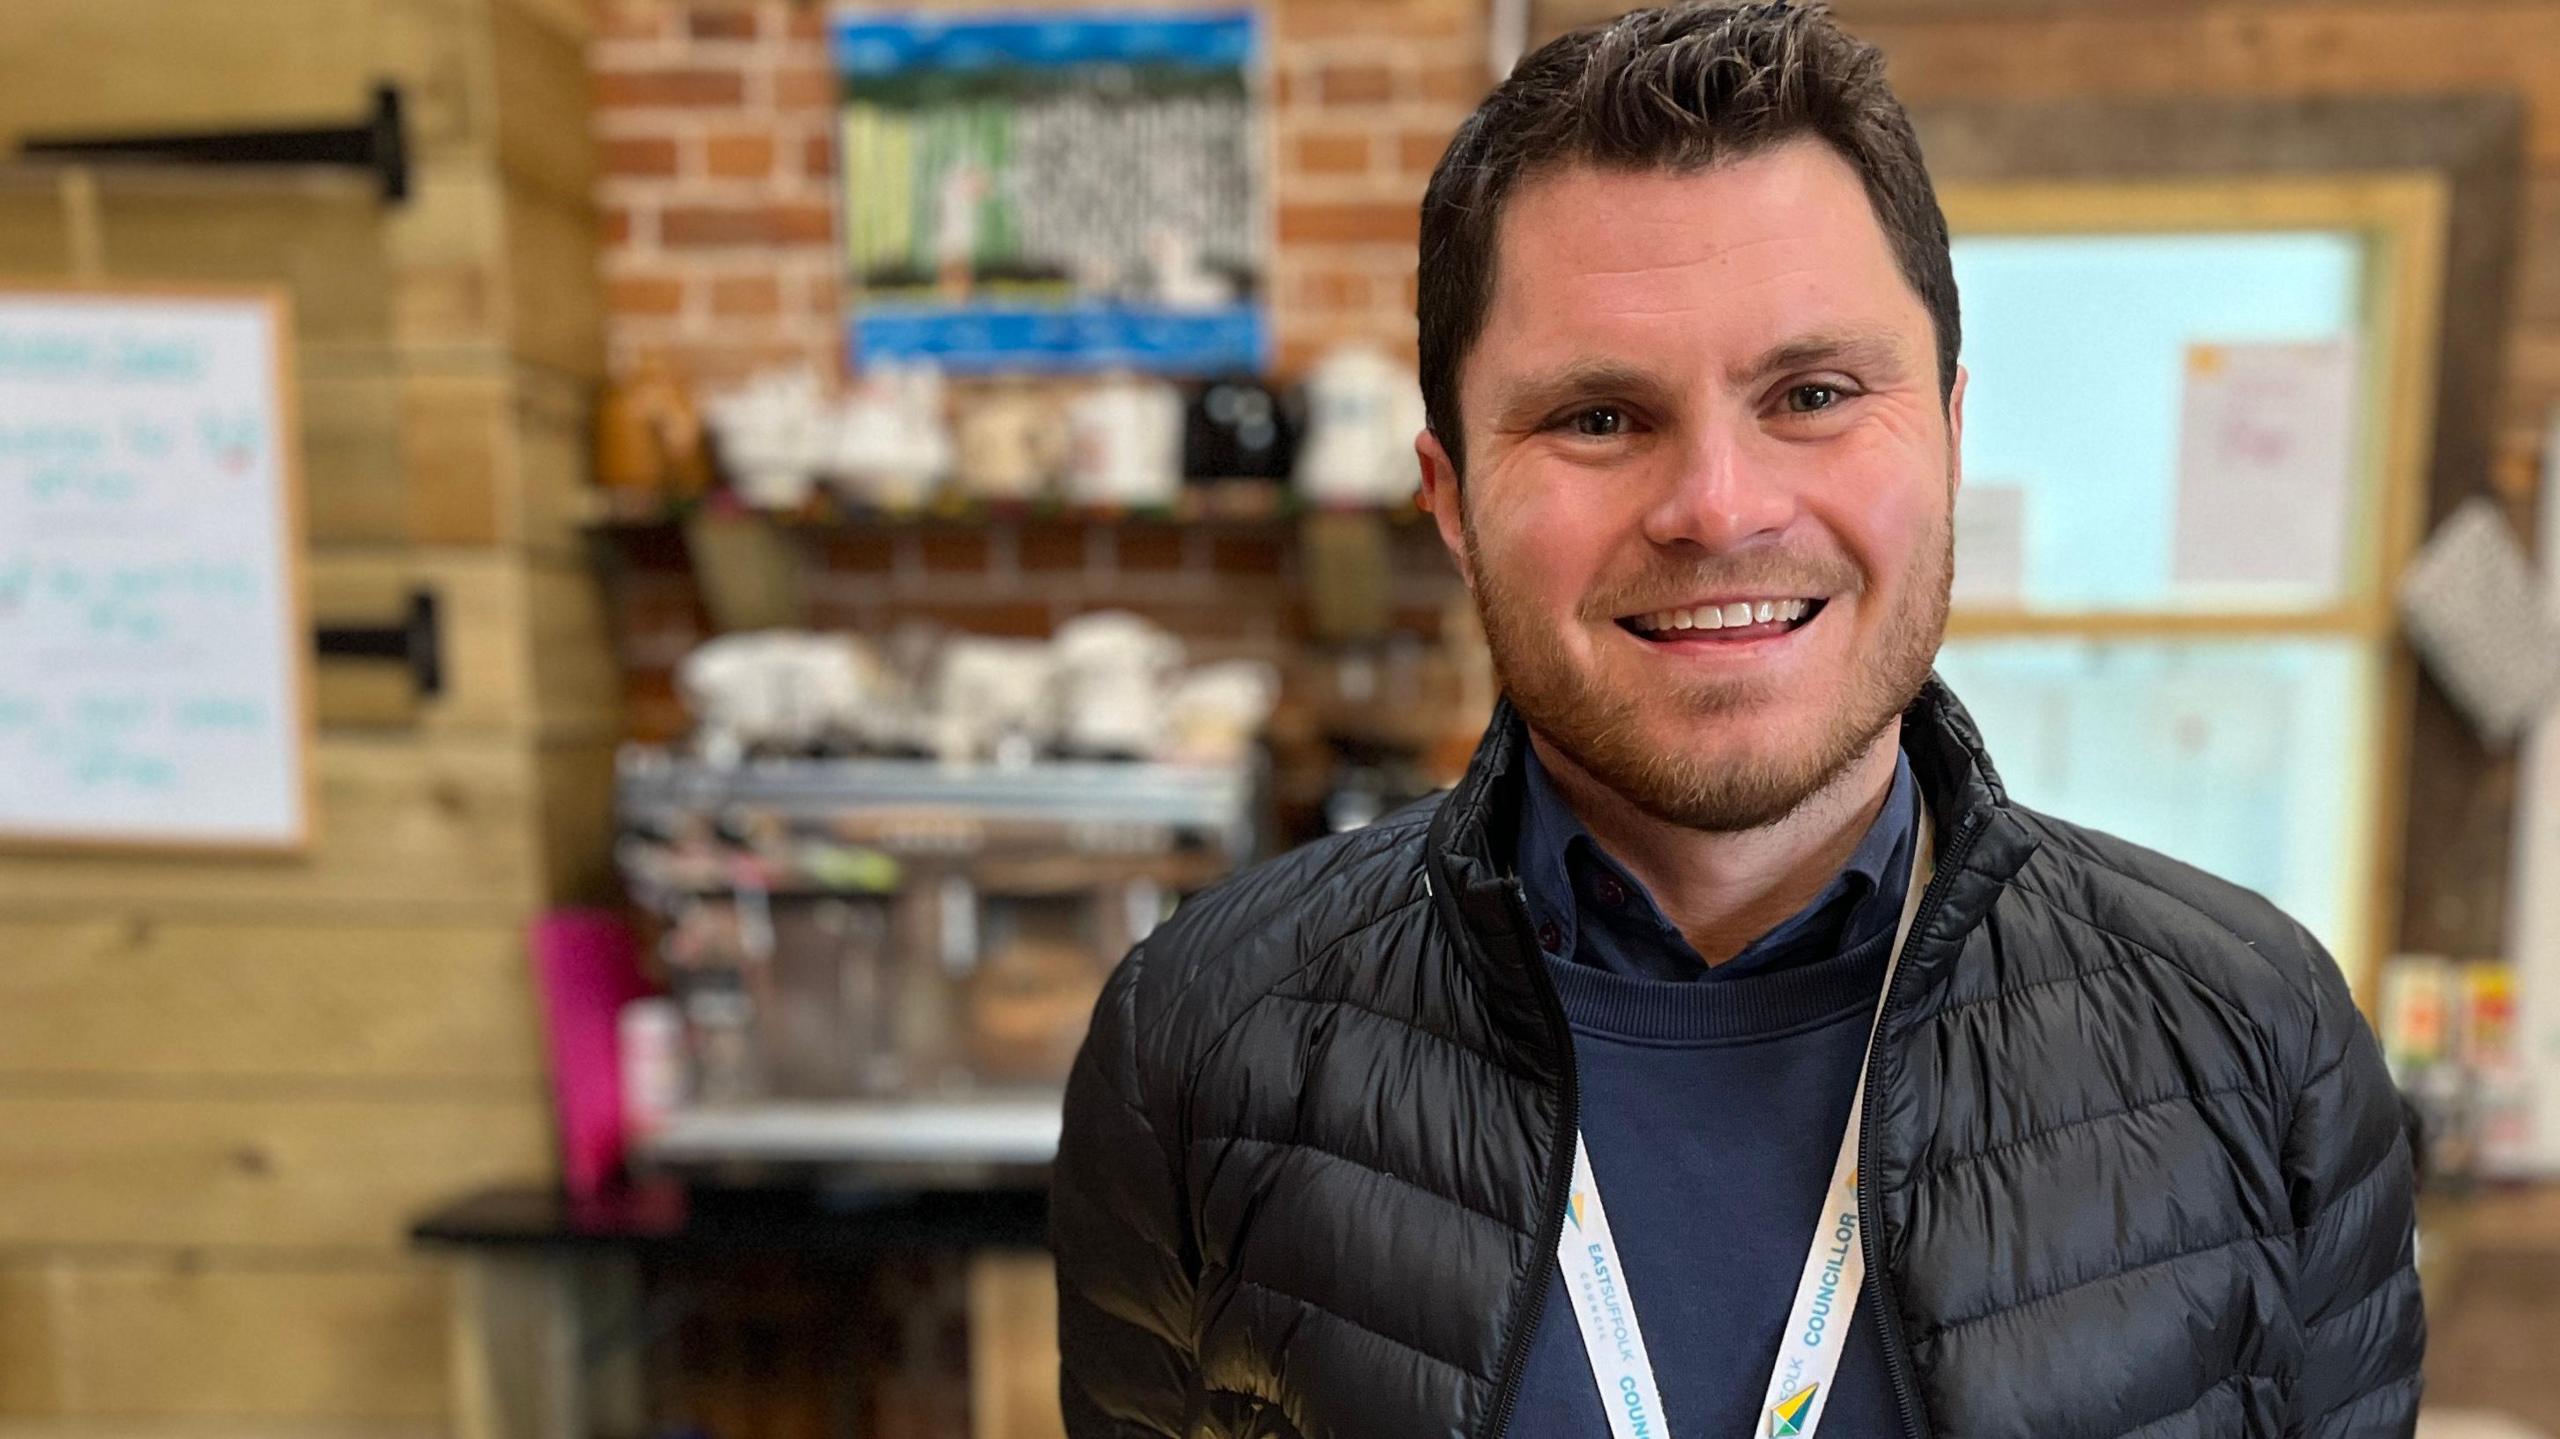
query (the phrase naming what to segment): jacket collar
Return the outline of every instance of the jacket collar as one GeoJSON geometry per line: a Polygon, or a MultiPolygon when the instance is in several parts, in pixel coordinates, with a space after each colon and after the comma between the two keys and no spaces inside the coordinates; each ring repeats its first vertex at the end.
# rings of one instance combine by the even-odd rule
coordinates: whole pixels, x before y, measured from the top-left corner
{"type": "MultiPolygon", "coordinates": [[[[1534,1056],[1550,1048],[1544,1009],[1555,1002],[1545,990],[1525,914],[1514,899],[1503,857],[1511,853],[1517,835],[1527,734],[1525,722],[1506,697],[1500,701],[1464,775],[1434,814],[1424,854],[1428,876],[1443,919],[1478,942],[1463,946],[1477,962],[1502,1026],[1534,1056]]],[[[2035,847],[2034,837],[2018,819],[1972,719],[1950,689],[1933,673],[1904,714],[1902,742],[1935,825],[1943,896],[1925,934],[1915,934],[1903,958],[1913,993],[1925,993],[1944,975],[1968,934],[2035,847]]]]}

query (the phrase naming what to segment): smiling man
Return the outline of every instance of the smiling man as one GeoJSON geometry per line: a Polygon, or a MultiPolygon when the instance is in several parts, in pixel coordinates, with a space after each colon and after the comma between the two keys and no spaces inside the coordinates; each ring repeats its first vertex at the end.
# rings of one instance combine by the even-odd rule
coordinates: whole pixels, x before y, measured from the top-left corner
{"type": "Polygon", "coordinates": [[[1429,428],[1418,440],[1427,503],[1480,608],[1505,697],[1466,776],[1450,794],[1245,872],[1188,904],[1115,974],[1071,1083],[1053,1196],[1065,1410],[1072,1436],[1527,1439],[1729,1436],[2407,1436],[2424,1334],[2411,1255],[2413,1176],[2394,1094],[2335,965],[2300,927],[2247,891],[2009,801],[1957,699],[1930,677],[1947,614],[1965,382],[1944,219],[1879,59],[1815,9],[1776,4],[1650,10],[1561,39],[1527,59],[1458,132],[1423,201],[1419,326],[1429,428]]]}

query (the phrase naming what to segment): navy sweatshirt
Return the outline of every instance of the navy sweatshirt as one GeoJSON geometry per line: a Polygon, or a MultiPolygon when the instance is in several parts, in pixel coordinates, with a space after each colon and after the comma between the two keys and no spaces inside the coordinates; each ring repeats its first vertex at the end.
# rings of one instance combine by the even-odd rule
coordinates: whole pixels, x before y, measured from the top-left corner
{"type": "MultiPolygon", "coordinates": [[[[1766,1433],[1760,1406],[1845,1125],[1909,874],[1919,799],[1907,759],[1899,763],[1888,800],[1846,865],[1810,904],[1724,964],[1709,969],[1635,878],[1600,849],[1531,754],[1515,865],[1573,1033],[1582,1131],[1675,1439],[1766,1433]]],[[[1549,1283],[1510,1434],[1518,1439],[1607,1439],[1610,1432],[1561,1276],[1549,1283]]],[[[1837,1439],[1899,1433],[1870,1292],[1862,1294],[1820,1431],[1837,1439]]]]}

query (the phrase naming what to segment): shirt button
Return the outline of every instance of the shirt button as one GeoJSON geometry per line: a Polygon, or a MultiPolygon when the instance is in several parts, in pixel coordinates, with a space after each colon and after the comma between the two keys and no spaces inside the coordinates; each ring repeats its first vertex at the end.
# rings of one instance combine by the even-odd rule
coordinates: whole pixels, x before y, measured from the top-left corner
{"type": "Polygon", "coordinates": [[[1550,953],[1559,952],[1563,943],[1561,929],[1553,920],[1540,923],[1537,932],[1537,939],[1542,949],[1550,953]]]}
{"type": "Polygon", "coordinates": [[[1613,907],[1623,904],[1628,896],[1624,887],[1613,875],[1603,874],[1596,879],[1595,888],[1599,898],[1605,904],[1613,907]]]}

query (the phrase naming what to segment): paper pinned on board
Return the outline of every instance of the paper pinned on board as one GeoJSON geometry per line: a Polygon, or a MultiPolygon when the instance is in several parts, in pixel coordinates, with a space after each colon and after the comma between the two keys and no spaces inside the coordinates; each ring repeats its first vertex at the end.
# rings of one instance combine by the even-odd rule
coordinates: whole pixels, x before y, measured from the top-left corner
{"type": "Polygon", "coordinates": [[[2189,346],[2185,360],[2172,575],[2180,587],[2306,590],[2325,600],[2344,589],[2355,502],[2357,351],[2351,339],[2301,343],[2200,343],[2189,346]]]}

